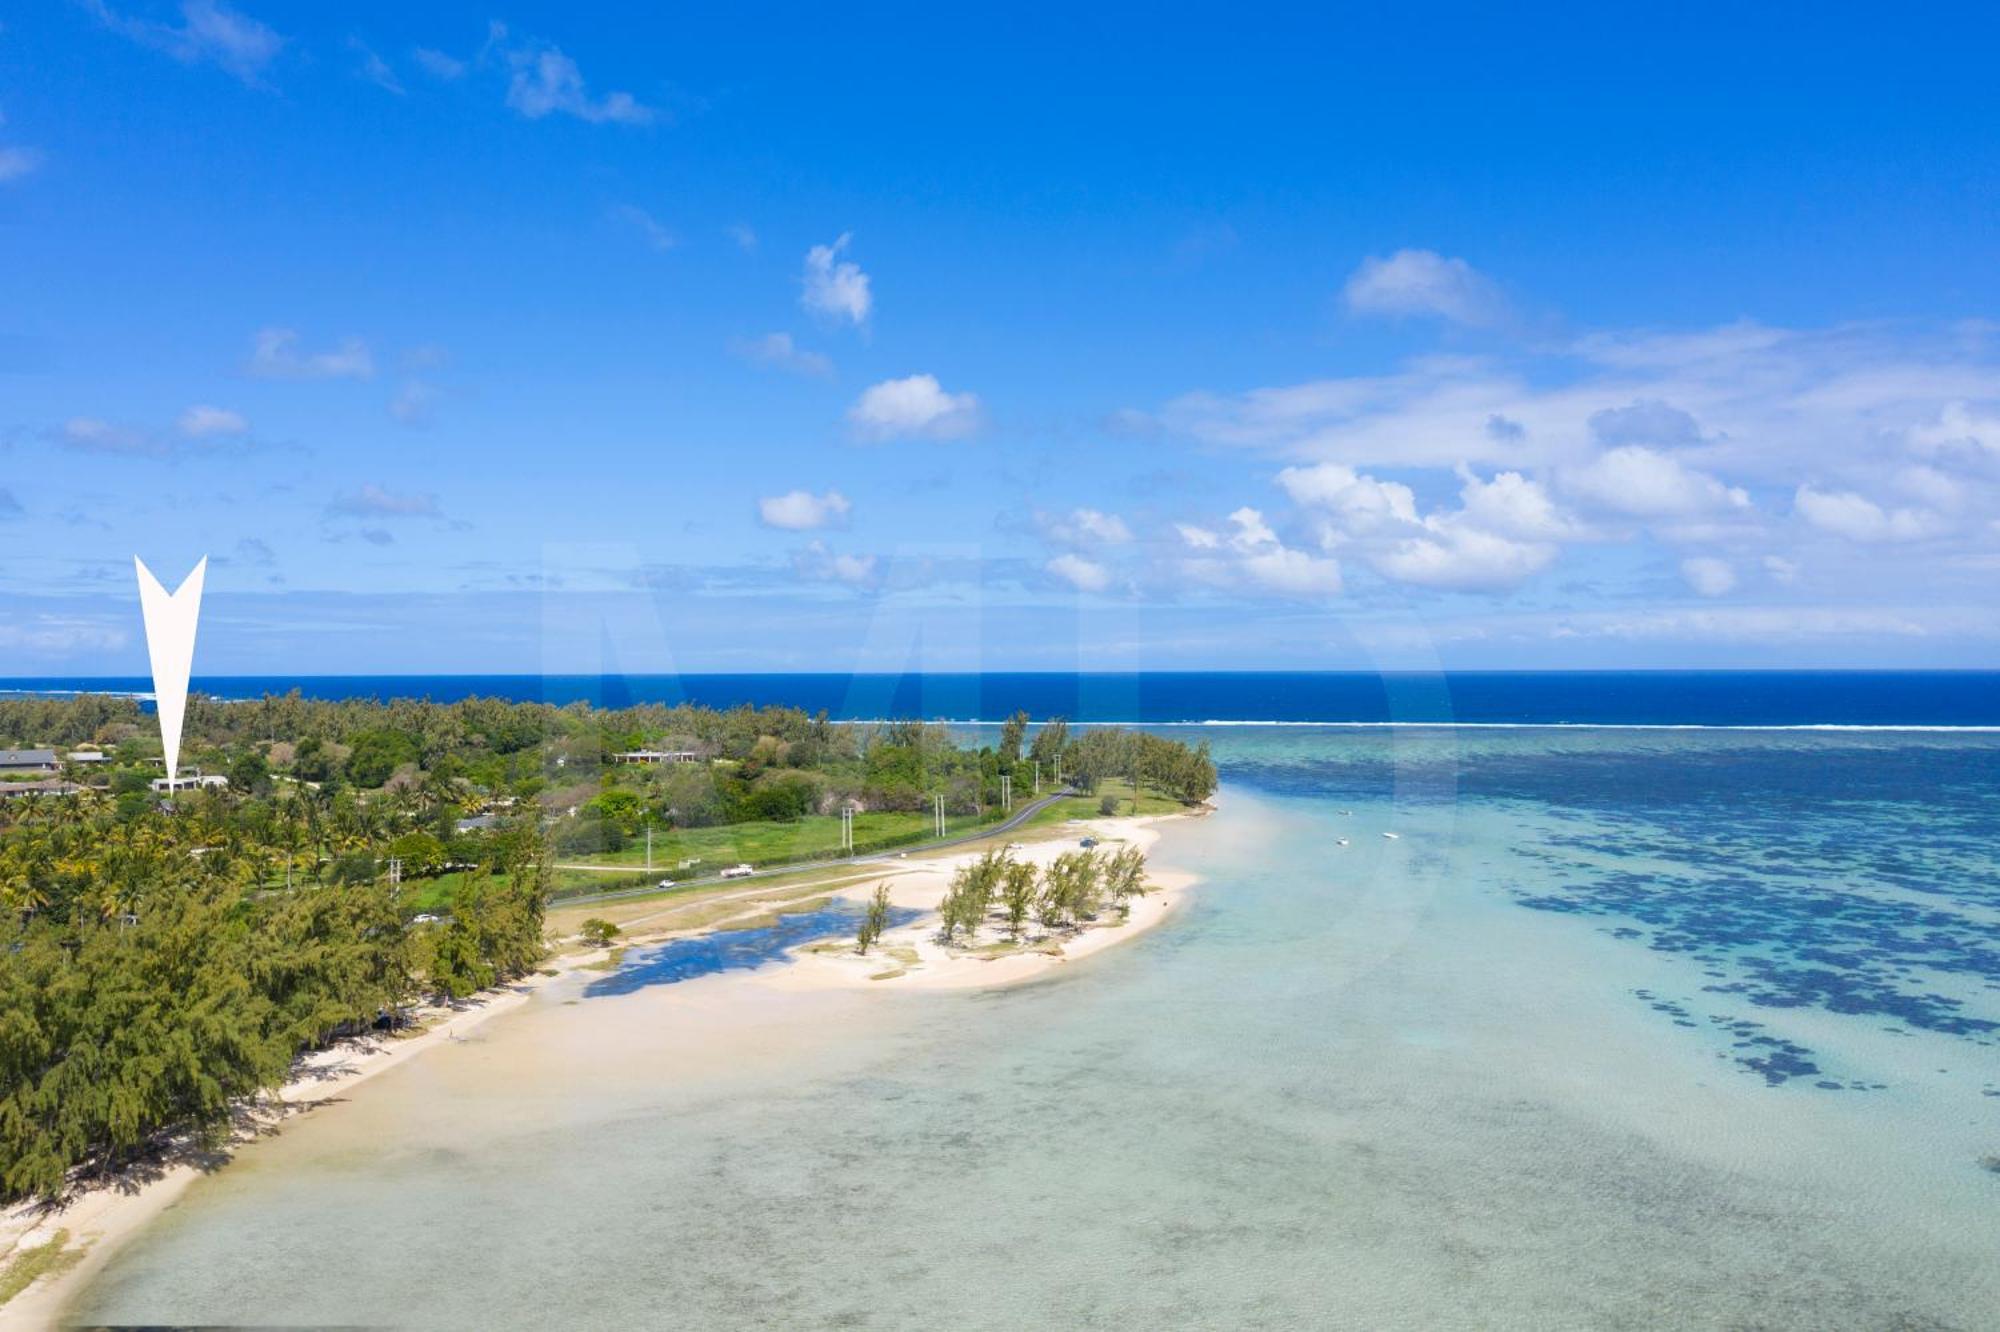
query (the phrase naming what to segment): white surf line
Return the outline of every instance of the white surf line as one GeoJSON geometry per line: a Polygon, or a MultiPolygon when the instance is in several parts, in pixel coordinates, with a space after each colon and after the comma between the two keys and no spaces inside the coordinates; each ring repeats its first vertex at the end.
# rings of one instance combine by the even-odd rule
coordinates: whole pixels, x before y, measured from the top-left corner
{"type": "Polygon", "coordinates": [[[169,594],[140,558],[134,556],[167,775],[167,789],[170,794],[174,788],[206,563],[205,555],[173,593],[169,594]]]}

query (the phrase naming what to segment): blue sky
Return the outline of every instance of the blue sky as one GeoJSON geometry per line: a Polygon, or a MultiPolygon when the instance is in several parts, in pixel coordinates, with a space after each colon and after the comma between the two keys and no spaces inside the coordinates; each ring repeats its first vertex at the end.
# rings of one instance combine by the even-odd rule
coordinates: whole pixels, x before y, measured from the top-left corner
{"type": "Polygon", "coordinates": [[[746,6],[588,17],[572,6],[81,2],[8,16],[0,41],[0,675],[143,672],[133,553],[169,582],[210,554],[201,673],[529,670],[2000,665],[2000,245],[1990,9],[1692,6],[1634,17],[1535,7],[1173,12],[1014,7],[993,16],[746,6]]]}

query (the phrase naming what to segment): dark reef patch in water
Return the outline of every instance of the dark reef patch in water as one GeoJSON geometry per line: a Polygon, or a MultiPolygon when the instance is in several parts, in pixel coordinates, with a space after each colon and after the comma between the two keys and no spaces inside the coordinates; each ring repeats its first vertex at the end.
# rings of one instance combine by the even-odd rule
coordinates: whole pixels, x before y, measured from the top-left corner
{"type": "MultiPolygon", "coordinates": [[[[1497,806],[1515,822],[1521,838],[1507,853],[1533,863],[1523,886],[1501,885],[1529,910],[1603,919],[1605,936],[1688,958],[1707,982],[1702,990],[1768,1010],[1805,1009],[1877,1019],[1903,1036],[1926,1031],[2000,1049],[2000,856],[2000,735],[1521,732],[1368,733],[1297,747],[1295,756],[1234,760],[1225,747],[1218,757],[1226,781],[1347,806],[1426,808],[1497,806]]],[[[1823,1076],[1812,1050],[1729,1017],[1712,1017],[1737,1040],[1728,1057],[1773,1085],[1812,1076],[1823,1089],[1875,1090],[1882,1084],[1823,1076]]],[[[1684,1006],[1643,993],[1639,997],[1681,1027],[1700,1025],[1684,1006]]]]}

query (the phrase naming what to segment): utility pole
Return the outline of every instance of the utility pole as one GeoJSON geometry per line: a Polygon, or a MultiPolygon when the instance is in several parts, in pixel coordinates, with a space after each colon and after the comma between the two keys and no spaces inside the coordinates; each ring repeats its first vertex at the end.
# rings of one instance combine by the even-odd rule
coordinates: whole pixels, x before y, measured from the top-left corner
{"type": "Polygon", "coordinates": [[[934,811],[936,836],[941,839],[945,834],[944,797],[937,793],[934,797],[934,811]]]}
{"type": "Polygon", "coordinates": [[[1002,774],[1001,782],[1003,813],[1011,813],[1011,776],[1002,774]]]}
{"type": "Polygon", "coordinates": [[[1034,760],[1034,795],[1039,796],[1041,777],[1039,760],[1034,760]]]}
{"type": "Polygon", "coordinates": [[[646,848],[645,853],[645,868],[650,872],[653,867],[653,833],[649,817],[645,825],[646,848]]]}
{"type": "Polygon", "coordinates": [[[842,823],[842,849],[850,856],[853,852],[853,836],[852,829],[853,811],[851,806],[844,805],[841,811],[842,823]]]}

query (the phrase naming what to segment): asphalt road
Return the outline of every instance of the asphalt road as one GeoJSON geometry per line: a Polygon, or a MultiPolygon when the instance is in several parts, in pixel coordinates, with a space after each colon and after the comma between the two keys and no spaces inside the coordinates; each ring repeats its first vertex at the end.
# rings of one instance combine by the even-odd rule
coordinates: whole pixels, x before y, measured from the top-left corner
{"type": "MultiPolygon", "coordinates": [[[[750,875],[725,880],[719,872],[694,878],[675,880],[673,890],[727,882],[738,883],[765,877],[776,877],[814,869],[871,863],[902,858],[912,852],[940,850],[1001,836],[1020,828],[1042,810],[1074,792],[1066,788],[1030,803],[1001,823],[936,840],[860,855],[786,864],[752,871],[750,875]]],[[[551,898],[548,905],[565,907],[656,895],[664,891],[654,884],[615,891],[551,898]]]]}

